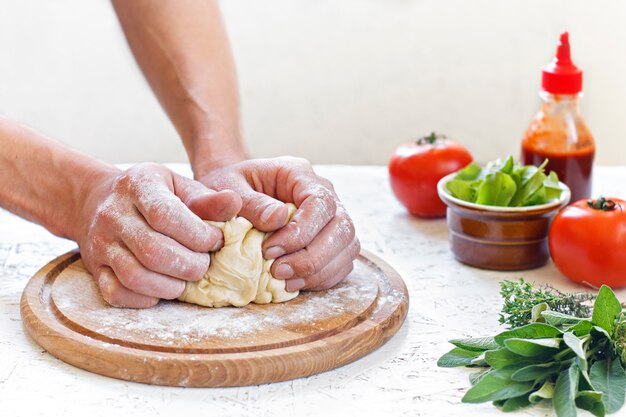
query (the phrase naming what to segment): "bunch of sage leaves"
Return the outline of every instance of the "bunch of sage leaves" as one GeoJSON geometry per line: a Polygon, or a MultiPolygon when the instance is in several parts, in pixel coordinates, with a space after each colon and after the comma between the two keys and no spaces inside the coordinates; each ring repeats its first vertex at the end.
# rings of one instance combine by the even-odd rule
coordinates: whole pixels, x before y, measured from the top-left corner
{"type": "Polygon", "coordinates": [[[465,201],[483,205],[511,207],[519,207],[545,204],[559,199],[562,191],[557,174],[553,171],[547,175],[543,172],[548,162],[547,158],[539,167],[531,165],[521,166],[515,164],[511,155],[505,161],[498,160],[490,162],[483,168],[476,163],[472,163],[457,173],[453,179],[446,183],[446,189],[452,196],[465,201]]]}
{"type": "Polygon", "coordinates": [[[577,416],[577,408],[587,410],[598,417],[618,411],[624,403],[626,387],[626,373],[622,362],[623,350],[619,336],[623,334],[624,320],[621,304],[609,287],[602,286],[595,301],[591,318],[581,318],[545,309],[539,315],[544,322],[537,321],[507,330],[493,337],[450,340],[456,347],[439,359],[438,366],[443,367],[470,366],[486,368],[469,376],[472,385],[461,401],[468,403],[479,403],[491,401],[504,411],[515,411],[545,400],[551,400],[557,415],[561,417],[577,416]]]}

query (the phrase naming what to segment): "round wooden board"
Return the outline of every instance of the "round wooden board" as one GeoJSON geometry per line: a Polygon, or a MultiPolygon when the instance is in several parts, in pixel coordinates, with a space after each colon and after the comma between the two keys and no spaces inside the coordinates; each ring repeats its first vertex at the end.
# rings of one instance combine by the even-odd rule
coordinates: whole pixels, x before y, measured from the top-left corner
{"type": "Polygon", "coordinates": [[[92,277],[85,268],[78,252],[70,252],[55,259],[36,273],[25,288],[21,302],[21,315],[27,331],[39,345],[61,360],[94,373],[131,381],[160,385],[198,387],[245,386],[294,379],[333,369],[355,360],[378,348],[396,333],[405,319],[408,307],[408,292],[400,276],[388,264],[364,250],[355,263],[355,270],[335,288],[319,292],[304,292],[286,303],[212,309],[175,301],[162,301],[155,307],[148,309],[125,309],[111,307],[103,300],[92,277]]]}

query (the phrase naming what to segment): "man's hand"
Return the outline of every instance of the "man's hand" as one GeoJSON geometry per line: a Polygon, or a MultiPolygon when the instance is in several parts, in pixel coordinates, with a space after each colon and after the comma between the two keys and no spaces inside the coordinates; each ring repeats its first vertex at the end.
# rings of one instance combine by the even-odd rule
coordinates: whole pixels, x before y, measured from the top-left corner
{"type": "Polygon", "coordinates": [[[252,221],[258,229],[266,231],[279,230],[287,221],[287,209],[281,201],[294,203],[300,208],[289,224],[274,234],[264,243],[265,258],[278,258],[272,267],[273,276],[287,280],[287,290],[329,288],[349,274],[359,249],[352,222],[341,205],[329,182],[315,174],[307,161],[290,158],[236,162],[248,158],[240,127],[239,98],[234,64],[217,0],[162,0],[157,2],[150,0],[113,0],[114,6],[129,44],[147,80],[182,138],[197,179],[213,189],[236,191],[243,199],[242,215],[252,221]]]}
{"type": "Polygon", "coordinates": [[[174,299],[182,294],[186,281],[198,280],[207,272],[210,262],[209,251],[217,251],[223,245],[223,236],[219,229],[205,223],[202,219],[225,221],[236,215],[241,206],[241,199],[232,191],[217,192],[207,188],[200,183],[175,174],[165,167],[155,164],[141,164],[112,176],[92,187],[85,202],[81,218],[76,220],[80,226],[76,234],[83,260],[96,279],[105,300],[115,306],[140,308],[153,306],[161,299],[174,299]]]}
{"type": "Polygon", "coordinates": [[[353,262],[360,250],[353,223],[340,202],[331,183],[316,174],[307,160],[282,156],[281,158],[248,160],[214,169],[197,178],[200,182],[216,190],[232,190],[242,197],[243,203],[240,215],[250,220],[256,228],[265,231],[277,231],[265,241],[263,248],[265,259],[276,259],[271,270],[273,277],[287,280],[286,287],[289,292],[301,289],[318,290],[330,288],[347,276],[353,270],[353,262]],[[283,202],[292,202],[299,208],[287,224],[287,208],[283,202]]]}

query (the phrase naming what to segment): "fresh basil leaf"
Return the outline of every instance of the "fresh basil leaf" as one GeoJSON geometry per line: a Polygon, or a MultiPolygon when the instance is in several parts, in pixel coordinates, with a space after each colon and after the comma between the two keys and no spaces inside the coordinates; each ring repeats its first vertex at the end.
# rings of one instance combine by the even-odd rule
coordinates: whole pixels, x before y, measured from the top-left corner
{"type": "Polygon", "coordinates": [[[553,397],[553,404],[558,417],[576,417],[577,414],[575,400],[578,387],[579,373],[579,369],[576,364],[572,364],[569,368],[560,373],[555,385],[553,397]]]}
{"type": "Polygon", "coordinates": [[[513,365],[525,366],[531,363],[529,359],[514,353],[510,351],[506,348],[502,348],[497,350],[487,351],[485,353],[485,361],[493,368],[497,369],[507,367],[513,365]]]}
{"type": "Polygon", "coordinates": [[[456,339],[450,340],[450,343],[458,347],[466,350],[483,352],[482,351],[498,349],[499,345],[494,341],[493,337],[483,337],[481,338],[476,338],[456,339]]]}
{"type": "Polygon", "coordinates": [[[541,187],[533,194],[524,201],[523,205],[525,206],[529,206],[547,204],[548,200],[546,196],[545,188],[541,187]]]}
{"type": "Polygon", "coordinates": [[[531,165],[522,167],[516,166],[513,159],[510,155],[504,161],[499,159],[488,163],[484,168],[472,163],[457,173],[446,185],[447,191],[456,198],[479,204],[495,206],[521,206],[542,204],[560,196],[561,190],[556,174],[544,175],[545,161],[539,168],[531,165]]]}
{"type": "Polygon", "coordinates": [[[464,201],[473,202],[474,198],[474,191],[471,186],[469,182],[453,179],[446,183],[446,187],[447,189],[453,197],[460,199],[464,201]]]}
{"type": "Polygon", "coordinates": [[[547,363],[535,364],[526,366],[520,369],[514,373],[511,377],[512,380],[517,381],[534,381],[548,377],[551,375],[559,372],[561,367],[560,363],[554,362],[549,362],[547,363]]]}
{"type": "Polygon", "coordinates": [[[520,176],[522,185],[530,180],[530,179],[534,175],[539,171],[538,167],[531,165],[527,165],[525,166],[519,167],[515,172],[520,176]]]}
{"type": "Polygon", "coordinates": [[[516,207],[528,205],[532,195],[536,193],[543,185],[543,181],[544,181],[546,177],[540,169],[537,169],[531,177],[527,180],[523,180],[521,188],[517,190],[515,194],[510,203],[511,206],[516,207]]]}
{"type": "Polygon", "coordinates": [[[498,171],[492,174],[488,174],[483,182],[479,186],[477,191],[476,202],[478,204],[494,206],[508,206],[516,191],[516,185],[509,175],[503,173],[498,171]]]}
{"type": "Polygon", "coordinates": [[[517,369],[517,367],[509,367],[492,371],[486,375],[464,395],[462,401],[468,403],[477,403],[502,400],[513,398],[529,393],[533,388],[533,382],[519,382],[511,380],[511,376],[517,369]]]}
{"type": "Polygon", "coordinates": [[[617,411],[623,406],[625,398],[626,382],[626,373],[621,364],[620,360],[607,360],[596,361],[591,367],[590,374],[591,382],[594,390],[603,392],[602,401],[605,407],[606,412],[610,414],[617,411]]]}
{"type": "Polygon", "coordinates": [[[456,347],[439,358],[436,366],[443,367],[450,367],[467,366],[471,365],[472,360],[482,353],[479,351],[472,351],[456,347]]]}
{"type": "Polygon", "coordinates": [[[530,401],[527,394],[525,394],[520,396],[508,399],[502,404],[501,409],[504,412],[514,412],[528,407],[532,405],[530,401]]]}
{"type": "Polygon", "coordinates": [[[566,314],[560,312],[548,310],[541,313],[545,320],[547,324],[554,326],[561,326],[565,324],[577,324],[585,319],[566,314]]]}
{"type": "Polygon", "coordinates": [[[546,338],[554,338],[562,335],[562,330],[548,324],[540,323],[532,323],[520,327],[502,332],[494,337],[495,342],[502,346],[503,346],[506,339],[513,338],[529,339],[546,338]]]}
{"type": "Polygon", "coordinates": [[[516,188],[518,191],[521,187],[523,182],[522,174],[520,170],[514,170],[510,175],[513,180],[516,184],[516,188]]]}
{"type": "Polygon", "coordinates": [[[549,187],[555,188],[559,188],[559,179],[557,173],[553,171],[551,171],[548,175],[544,183],[544,186],[549,187]]]}
{"type": "Polygon", "coordinates": [[[579,391],[576,397],[575,402],[577,407],[588,411],[594,415],[598,417],[604,417],[606,413],[605,411],[605,407],[602,401],[603,392],[594,391],[579,391]]]}
{"type": "Polygon", "coordinates": [[[472,162],[464,168],[457,173],[454,178],[459,180],[466,181],[472,181],[478,178],[482,171],[482,169],[479,165],[474,162],[472,162]]]}
{"type": "Polygon", "coordinates": [[[559,184],[559,180],[557,174],[553,171],[551,171],[544,183],[545,194],[548,201],[556,200],[560,199],[562,191],[559,184]]]}
{"type": "Polygon", "coordinates": [[[515,166],[513,157],[510,154],[507,159],[499,164],[498,169],[499,171],[508,175],[511,175],[515,166]]]}
{"type": "Polygon", "coordinates": [[[615,322],[615,321],[619,316],[622,310],[621,304],[611,289],[604,284],[600,289],[594,304],[592,319],[592,323],[604,329],[610,335],[612,334],[615,322]]]}
{"type": "Polygon", "coordinates": [[[545,381],[541,388],[537,391],[533,392],[529,395],[529,401],[534,404],[544,399],[552,399],[554,391],[554,384],[550,381],[545,381]]]}
{"type": "Polygon", "coordinates": [[[559,350],[561,339],[553,338],[527,339],[515,338],[511,338],[504,341],[505,347],[512,352],[524,357],[544,357],[555,353],[559,350]]]}

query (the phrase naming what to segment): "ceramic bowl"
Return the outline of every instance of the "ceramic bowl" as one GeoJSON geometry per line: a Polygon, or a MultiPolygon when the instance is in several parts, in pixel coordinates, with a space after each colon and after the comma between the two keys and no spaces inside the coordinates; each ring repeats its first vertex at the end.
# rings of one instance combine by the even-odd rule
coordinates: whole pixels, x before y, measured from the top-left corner
{"type": "Polygon", "coordinates": [[[549,258],[548,234],[551,221],[561,208],[568,204],[571,194],[569,189],[565,184],[559,183],[564,190],[559,200],[548,204],[523,207],[501,207],[481,205],[464,201],[454,197],[447,191],[445,184],[456,176],[456,172],[441,179],[437,186],[439,196],[447,206],[447,220],[451,247],[456,259],[463,263],[479,268],[495,270],[524,270],[543,266],[549,258]]]}

